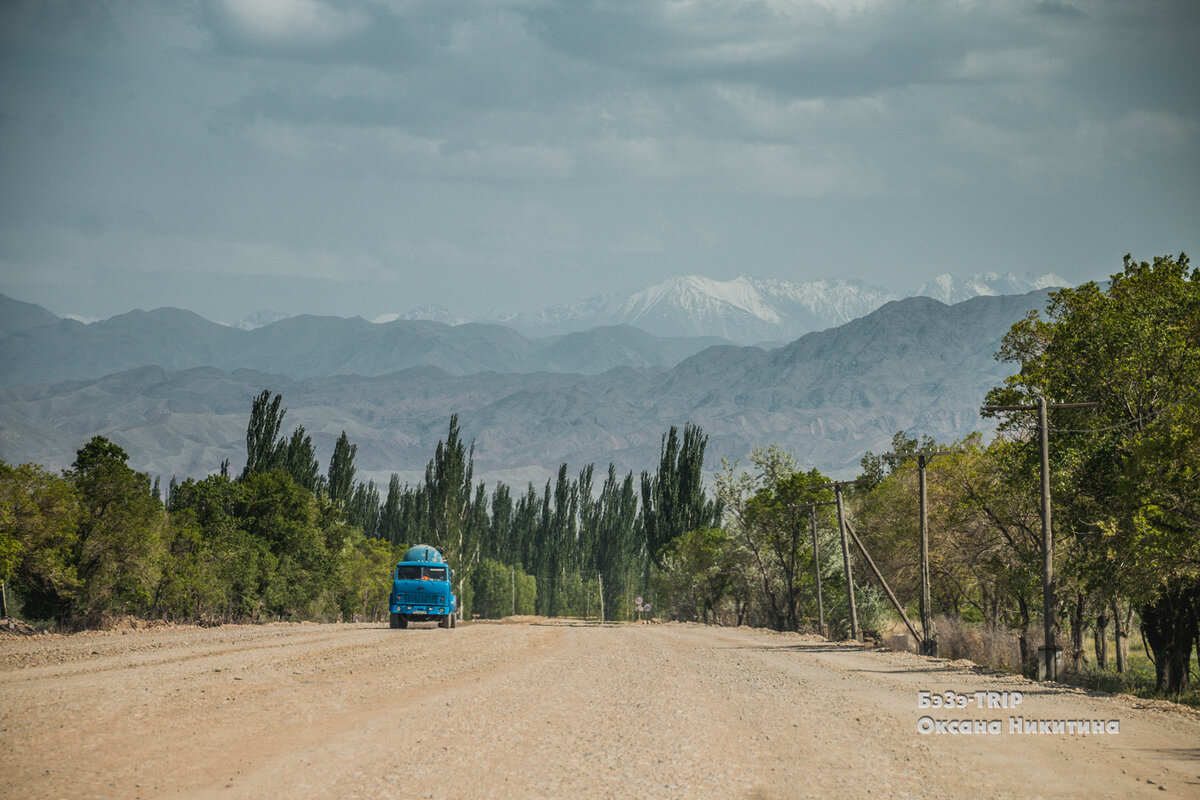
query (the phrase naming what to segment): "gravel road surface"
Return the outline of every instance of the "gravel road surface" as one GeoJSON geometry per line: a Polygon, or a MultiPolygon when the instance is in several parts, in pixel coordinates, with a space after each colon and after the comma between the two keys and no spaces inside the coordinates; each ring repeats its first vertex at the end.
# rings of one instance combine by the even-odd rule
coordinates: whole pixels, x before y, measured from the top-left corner
{"type": "Polygon", "coordinates": [[[966,664],[828,642],[818,637],[691,625],[599,625],[530,621],[392,630],[376,624],[181,627],[56,636],[0,638],[0,796],[7,798],[725,798],[882,797],[1027,798],[1200,797],[1200,715],[1169,704],[1091,694],[978,670],[966,664]],[[1116,721],[1120,733],[1013,733],[1010,720],[1116,721]],[[999,720],[999,733],[920,733],[919,727],[961,720],[999,720]],[[968,707],[952,710],[917,707],[921,690],[966,694],[968,707]],[[1017,708],[976,708],[977,692],[1021,692],[1017,708]]]}

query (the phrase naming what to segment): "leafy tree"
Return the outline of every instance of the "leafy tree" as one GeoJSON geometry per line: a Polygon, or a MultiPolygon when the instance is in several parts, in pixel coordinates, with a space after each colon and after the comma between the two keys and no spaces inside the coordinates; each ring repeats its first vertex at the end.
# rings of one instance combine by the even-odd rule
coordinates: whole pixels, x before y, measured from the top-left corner
{"type": "Polygon", "coordinates": [[[473,601],[473,613],[487,619],[498,619],[512,614],[525,615],[534,613],[534,594],[535,580],[521,570],[492,559],[483,559],[471,576],[473,601]]]}
{"type": "Polygon", "coordinates": [[[318,490],[321,481],[319,462],[316,456],[311,437],[306,434],[305,429],[301,424],[294,430],[283,450],[282,467],[298,485],[314,493],[318,490]]]}
{"type": "MultiPolygon", "coordinates": [[[[1005,336],[998,358],[1020,364],[1020,371],[988,395],[988,405],[1028,403],[1041,396],[1057,402],[1099,401],[1096,411],[1053,411],[1051,443],[1054,474],[1056,538],[1063,542],[1065,574],[1077,581],[1081,591],[1124,595],[1138,604],[1146,638],[1154,653],[1159,691],[1177,693],[1189,686],[1188,666],[1200,615],[1200,539],[1191,509],[1195,509],[1195,422],[1200,382],[1200,270],[1190,269],[1186,254],[1139,263],[1126,256],[1123,272],[1113,275],[1106,289],[1092,283],[1052,293],[1045,319],[1033,311],[1005,336]]],[[[1028,430],[1031,414],[1009,417],[1002,427],[1007,430],[1028,430]]]]}
{"type": "Polygon", "coordinates": [[[260,574],[265,583],[259,587],[259,596],[264,600],[264,609],[268,614],[296,618],[306,618],[317,599],[327,587],[332,571],[330,552],[321,523],[321,510],[312,494],[295,484],[291,477],[280,471],[253,474],[241,485],[234,512],[240,526],[252,541],[260,544],[272,558],[259,561],[264,567],[260,574]]]}
{"type": "Polygon", "coordinates": [[[454,567],[460,591],[469,577],[471,569],[478,559],[485,531],[480,528],[478,514],[472,514],[473,499],[476,505],[482,502],[482,494],[477,498],[473,497],[473,443],[468,450],[460,437],[457,415],[453,415],[450,420],[447,438],[437,444],[434,456],[426,468],[423,499],[431,541],[454,567]]]}
{"type": "Polygon", "coordinates": [[[27,464],[16,467],[0,462],[0,580],[13,582],[23,596],[25,614],[40,619],[62,618],[65,614],[78,586],[73,554],[77,536],[79,509],[74,489],[69,483],[38,466],[27,464]]]}
{"type": "Polygon", "coordinates": [[[190,479],[179,485],[173,494],[170,509],[173,525],[180,525],[185,532],[191,520],[199,528],[201,543],[171,541],[169,551],[179,557],[194,558],[199,562],[207,559],[210,572],[205,573],[196,566],[198,580],[195,586],[186,581],[170,588],[175,597],[191,597],[198,606],[197,617],[211,615],[229,620],[260,617],[266,610],[262,602],[263,588],[270,582],[277,560],[270,551],[268,541],[247,532],[240,517],[247,491],[256,481],[233,483],[227,476],[215,475],[197,481],[190,479]],[[214,584],[220,596],[211,597],[209,583],[214,584]]]}
{"type": "Polygon", "coordinates": [[[401,505],[403,492],[397,475],[393,473],[390,478],[386,500],[381,508],[378,529],[378,537],[394,545],[399,545],[403,540],[404,531],[401,505]]]}
{"type": "Polygon", "coordinates": [[[734,588],[738,576],[748,565],[748,555],[738,539],[719,528],[698,528],[688,532],[670,545],[664,559],[670,568],[659,574],[656,593],[661,603],[667,604],[671,617],[686,620],[699,620],[706,624],[716,621],[720,604],[734,588]]]}
{"type": "Polygon", "coordinates": [[[354,489],[354,480],[355,470],[354,461],[358,446],[350,444],[346,432],[343,430],[335,445],[329,464],[327,486],[327,492],[330,499],[337,505],[344,507],[350,503],[354,489]]]}
{"type": "Polygon", "coordinates": [[[78,451],[76,459],[66,477],[73,484],[80,503],[79,534],[75,548],[76,567],[81,584],[77,613],[92,620],[100,613],[141,613],[148,607],[160,564],[164,515],[162,506],[152,495],[148,475],[131,470],[126,463],[128,457],[123,448],[97,435],[78,451]]]}
{"type": "Polygon", "coordinates": [[[287,444],[278,438],[286,410],[281,408],[282,397],[276,393],[272,399],[270,390],[263,390],[253,401],[246,435],[247,459],[243,476],[258,472],[264,472],[283,467],[287,452],[287,444]]]}
{"type": "MultiPolygon", "coordinates": [[[[805,517],[787,506],[829,500],[830,491],[805,488],[829,481],[817,471],[801,472],[791,453],[774,444],[768,447],[755,447],[750,457],[756,472],[737,471],[737,462],[723,461],[717,480],[717,494],[727,512],[726,530],[745,541],[754,580],[746,587],[747,601],[760,610],[753,612],[753,619],[778,630],[797,626],[802,613],[815,617],[815,591],[810,536],[803,533],[805,517]]],[[[840,547],[832,515],[827,509],[820,512],[820,567],[827,624],[838,630],[849,631],[849,607],[840,547]]],[[[855,584],[856,608],[863,627],[876,627],[883,614],[882,593],[856,579],[855,584]]]]}
{"type": "Polygon", "coordinates": [[[338,605],[342,618],[354,618],[373,621],[381,620],[388,613],[387,602],[391,587],[391,569],[403,554],[383,540],[357,535],[352,538],[344,555],[339,561],[337,573],[338,589],[338,605]]]}
{"type": "Polygon", "coordinates": [[[381,509],[379,493],[372,480],[365,484],[358,484],[353,491],[350,502],[346,510],[346,521],[363,532],[367,537],[375,537],[379,526],[381,509]]]}
{"type": "Polygon", "coordinates": [[[687,422],[680,442],[677,428],[673,425],[662,439],[659,468],[652,477],[647,471],[641,474],[642,523],[647,549],[654,562],[660,569],[664,568],[663,556],[667,547],[685,533],[698,528],[719,525],[722,514],[720,503],[706,498],[703,485],[703,460],[707,439],[699,426],[687,422]]]}
{"type": "Polygon", "coordinates": [[[641,571],[639,562],[642,550],[637,534],[638,503],[632,471],[619,481],[614,466],[610,463],[607,475],[599,496],[593,559],[595,570],[603,576],[604,608],[608,619],[623,619],[621,599],[631,593],[633,576],[641,571]]]}

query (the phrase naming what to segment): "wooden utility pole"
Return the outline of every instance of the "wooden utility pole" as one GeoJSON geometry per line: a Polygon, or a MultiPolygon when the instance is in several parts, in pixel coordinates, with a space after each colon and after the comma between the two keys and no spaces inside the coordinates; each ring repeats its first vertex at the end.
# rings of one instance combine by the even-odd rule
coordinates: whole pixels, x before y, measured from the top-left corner
{"type": "Polygon", "coordinates": [[[906,613],[862,542],[854,532],[845,516],[841,492],[842,487],[867,480],[866,478],[860,478],[853,481],[848,481],[804,487],[814,489],[833,488],[838,509],[839,527],[841,534],[844,568],[847,576],[852,634],[856,641],[858,637],[857,617],[855,608],[847,538],[847,532],[852,539],[891,603],[919,646],[923,640],[913,626],[906,613]]]}
{"type": "Polygon", "coordinates": [[[819,634],[826,637],[826,628],[824,619],[819,548],[817,533],[816,507],[835,505],[837,501],[828,501],[830,502],[789,505],[788,509],[807,509],[810,514],[814,569],[818,610],[819,634]]]}
{"type": "Polygon", "coordinates": [[[810,507],[811,534],[813,550],[815,584],[817,597],[819,632],[822,637],[826,635],[823,606],[821,578],[821,570],[817,530],[816,509],[815,505],[810,507]]]}
{"type": "Polygon", "coordinates": [[[600,615],[600,623],[605,621],[604,605],[603,588],[602,573],[598,573],[598,587],[599,593],[600,615]]]}
{"type": "Polygon", "coordinates": [[[850,623],[851,627],[851,637],[855,642],[860,640],[854,592],[852,572],[848,547],[844,509],[841,490],[842,482],[835,482],[833,485],[838,518],[845,578],[846,580],[850,623]]]}
{"type": "Polygon", "coordinates": [[[853,578],[846,529],[846,522],[842,497],[842,487],[860,482],[865,479],[861,478],[853,481],[835,481],[831,483],[801,487],[805,489],[833,489],[835,496],[843,558],[844,575],[846,579],[849,616],[851,628],[851,638],[856,641],[860,640],[853,584],[853,578]]]}
{"type": "Polygon", "coordinates": [[[935,456],[957,454],[964,451],[949,451],[906,453],[887,453],[882,458],[902,459],[907,458],[916,458],[918,465],[919,487],[920,529],[920,546],[919,551],[921,578],[921,589],[920,610],[922,631],[923,635],[919,643],[921,655],[938,657],[938,646],[935,626],[932,613],[931,594],[931,581],[929,563],[928,498],[927,490],[926,467],[929,459],[935,456]]]}
{"type": "Polygon", "coordinates": [[[1049,404],[1044,397],[1039,397],[1037,403],[1029,405],[985,406],[982,410],[988,412],[1019,411],[1037,411],[1040,443],[1042,513],[1043,591],[1044,644],[1039,649],[1038,680],[1057,681],[1061,672],[1062,662],[1062,650],[1056,644],[1057,614],[1056,587],[1054,581],[1053,552],[1053,540],[1051,522],[1051,498],[1050,491],[1048,409],[1095,408],[1099,402],[1067,403],[1049,404]]]}

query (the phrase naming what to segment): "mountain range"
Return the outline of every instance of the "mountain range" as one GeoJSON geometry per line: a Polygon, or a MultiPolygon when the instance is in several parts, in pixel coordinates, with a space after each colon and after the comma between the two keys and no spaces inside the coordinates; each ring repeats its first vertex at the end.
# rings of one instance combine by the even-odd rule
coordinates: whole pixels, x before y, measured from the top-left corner
{"type": "MultiPolygon", "coordinates": [[[[943,274],[903,295],[858,281],[826,280],[803,282],[745,277],[722,281],[695,275],[674,277],[627,296],[598,296],[578,303],[555,306],[532,314],[497,313],[476,321],[500,323],[531,337],[557,335],[602,326],[630,325],[661,337],[717,337],[741,344],[784,343],[810,332],[838,326],[865,315],[889,302],[909,296],[930,297],[950,305],[978,296],[1018,295],[1041,289],[1066,286],[1067,282],[1052,273],[1022,276],[992,272],[959,277],[943,274]]],[[[440,306],[427,306],[390,318],[425,319],[452,324],[465,322],[440,306]]]]}
{"type": "MultiPolygon", "coordinates": [[[[639,472],[656,464],[661,436],[669,426],[697,422],[709,436],[707,463],[713,468],[723,456],[744,459],[754,445],[778,442],[809,465],[839,477],[853,474],[864,450],[884,451],[899,428],[950,442],[984,426],[977,414],[985,393],[1011,371],[993,358],[1003,334],[1030,309],[1045,307],[1045,290],[1024,295],[982,296],[951,305],[924,296],[892,301],[858,319],[770,348],[724,344],[707,347],[670,366],[619,366],[594,374],[500,371],[486,365],[500,358],[519,358],[531,341],[510,330],[479,324],[453,326],[399,320],[379,326],[360,319],[291,318],[251,331],[219,326],[183,311],[137,312],[87,326],[64,320],[2,335],[0,349],[0,457],[9,462],[35,461],[56,469],[66,466],[89,436],[102,433],[126,448],[136,469],[166,476],[201,475],[215,470],[224,457],[240,468],[251,398],[264,389],[280,392],[289,410],[284,428],[304,424],[324,460],[343,429],[358,446],[359,476],[384,481],[391,472],[416,481],[453,412],[474,442],[478,478],[541,482],[564,461],[576,469],[590,462],[639,472]],[[458,359],[458,372],[429,363],[373,374],[367,371],[385,355],[410,348],[432,362],[449,354],[458,359]],[[100,370],[128,351],[147,359],[135,367],[88,378],[69,372],[82,369],[100,370]],[[39,370],[63,373],[36,381],[28,377],[39,370]],[[301,369],[288,360],[304,356],[301,369]],[[51,363],[65,358],[70,370],[51,363]]],[[[577,343],[566,335],[539,348],[543,365],[555,346],[570,352],[599,348],[594,330],[577,343]]],[[[602,330],[601,344],[651,335],[629,327],[602,330]]]]}
{"type": "Polygon", "coordinates": [[[72,319],[50,319],[25,310],[27,323],[12,322],[12,331],[0,336],[0,386],[95,378],[149,364],[174,371],[209,366],[228,371],[242,368],[285,374],[294,378],[347,374],[377,376],[417,366],[436,366],[451,374],[465,375],[489,370],[508,373],[545,371],[596,374],[616,366],[671,366],[690,355],[725,340],[709,337],[657,337],[631,326],[613,326],[533,340],[499,324],[470,323],[454,326],[429,321],[399,320],[380,325],[357,318],[302,316],[286,318],[251,330],[217,324],[186,310],[162,308],[147,312],[138,310],[86,325],[72,319]]]}

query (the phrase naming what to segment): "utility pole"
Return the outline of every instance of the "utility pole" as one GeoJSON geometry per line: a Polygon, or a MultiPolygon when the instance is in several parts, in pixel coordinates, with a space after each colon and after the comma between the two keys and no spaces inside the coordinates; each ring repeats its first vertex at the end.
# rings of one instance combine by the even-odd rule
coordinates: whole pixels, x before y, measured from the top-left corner
{"type": "Polygon", "coordinates": [[[807,509],[810,514],[814,569],[818,610],[819,633],[823,636],[827,635],[824,618],[819,548],[817,530],[816,508],[836,504],[836,500],[830,502],[789,505],[789,509],[807,509]]]}
{"type": "Polygon", "coordinates": [[[1054,581],[1049,459],[1048,409],[1095,408],[1099,402],[1067,403],[1048,404],[1043,395],[1035,405],[985,406],[982,410],[986,412],[1021,411],[1037,411],[1040,443],[1042,513],[1043,591],[1044,644],[1039,649],[1038,680],[1057,681],[1062,670],[1062,650],[1056,644],[1057,614],[1056,587],[1054,581]]]}
{"type": "Polygon", "coordinates": [[[861,482],[868,479],[860,478],[855,480],[805,487],[803,488],[834,488],[835,500],[838,508],[839,526],[841,534],[844,566],[848,582],[848,593],[853,637],[858,640],[857,620],[850,569],[847,534],[852,537],[867,564],[905,625],[919,646],[922,640],[908,618],[904,609],[890,588],[881,572],[875,564],[865,546],[854,531],[844,514],[841,491],[843,486],[861,482]]]}
{"type": "Polygon", "coordinates": [[[815,505],[809,508],[810,514],[812,543],[813,547],[814,569],[818,611],[819,632],[821,636],[826,636],[826,630],[824,618],[821,579],[821,570],[817,530],[816,509],[815,505]]]}
{"type": "Polygon", "coordinates": [[[841,489],[842,482],[834,482],[835,501],[838,519],[845,578],[846,578],[849,614],[851,629],[851,636],[854,641],[860,640],[849,551],[846,530],[846,523],[841,489]]]}
{"type": "Polygon", "coordinates": [[[935,626],[932,613],[929,559],[928,504],[926,470],[928,459],[941,455],[960,454],[962,450],[915,453],[887,453],[882,458],[902,459],[907,458],[916,458],[918,463],[920,522],[920,552],[921,590],[920,609],[922,632],[923,636],[920,642],[920,651],[922,655],[938,657],[938,646],[935,626]]]}
{"type": "Polygon", "coordinates": [[[842,487],[860,482],[865,479],[860,478],[852,481],[835,481],[831,483],[801,487],[805,489],[833,489],[835,494],[835,504],[837,508],[844,571],[847,587],[848,606],[851,629],[851,638],[856,641],[860,640],[853,584],[853,578],[846,529],[847,525],[845,517],[842,496],[842,487]]]}

